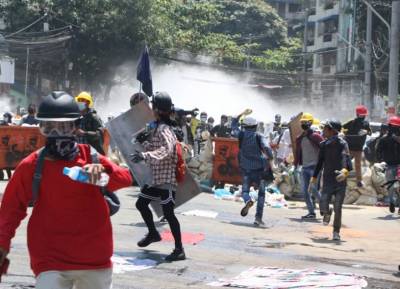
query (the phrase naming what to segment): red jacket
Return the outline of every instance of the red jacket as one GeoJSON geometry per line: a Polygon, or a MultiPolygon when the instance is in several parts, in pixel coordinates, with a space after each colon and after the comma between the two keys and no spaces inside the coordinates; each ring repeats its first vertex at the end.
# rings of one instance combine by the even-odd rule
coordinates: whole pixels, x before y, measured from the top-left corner
{"type": "MultiPolygon", "coordinates": [[[[62,174],[63,167],[82,166],[91,162],[89,145],[79,145],[80,153],[74,161],[55,161],[45,160],[43,168],[38,198],[29,220],[28,227],[27,243],[31,261],[31,268],[36,276],[42,272],[52,270],[79,270],[108,268],[112,266],[111,259],[113,248],[112,228],[107,205],[100,191],[99,187],[74,181],[62,174]]],[[[2,201],[0,211],[0,247],[9,250],[11,241],[20,222],[25,218],[28,204],[32,197],[32,180],[38,155],[35,151],[20,163],[6,188],[2,201]]],[[[129,186],[133,183],[129,170],[118,167],[106,158],[99,154],[99,160],[111,177],[107,189],[113,191],[129,186]]]]}

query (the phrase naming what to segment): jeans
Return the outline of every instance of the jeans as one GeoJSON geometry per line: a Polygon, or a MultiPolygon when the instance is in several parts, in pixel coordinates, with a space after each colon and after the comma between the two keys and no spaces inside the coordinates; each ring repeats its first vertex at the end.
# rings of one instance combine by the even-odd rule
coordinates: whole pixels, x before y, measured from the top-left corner
{"type": "MultiPolygon", "coordinates": [[[[386,181],[390,181],[396,179],[397,171],[398,166],[396,165],[392,166],[388,166],[386,170],[386,181]]],[[[395,185],[393,185],[389,190],[389,199],[390,203],[397,204],[399,203],[399,197],[397,193],[397,189],[395,185]]]]}
{"type": "Polygon", "coordinates": [[[353,157],[354,157],[355,170],[356,174],[356,178],[357,182],[361,182],[362,180],[362,170],[361,166],[362,156],[362,151],[350,151],[350,155],[353,157]]]}
{"type": "Polygon", "coordinates": [[[302,190],[309,214],[315,214],[315,209],[314,204],[312,200],[312,195],[314,195],[319,201],[321,197],[318,190],[318,185],[316,184],[312,186],[312,194],[308,193],[308,188],[310,183],[310,179],[312,178],[314,172],[315,166],[309,166],[307,167],[303,167],[301,173],[301,184],[302,190]]]}
{"type": "Polygon", "coordinates": [[[248,171],[242,172],[243,179],[242,188],[242,196],[245,203],[252,199],[251,198],[249,194],[251,185],[254,183],[258,188],[258,195],[256,213],[256,218],[260,218],[262,219],[264,207],[265,199],[265,193],[266,181],[262,178],[263,176],[263,171],[261,170],[250,170],[252,171],[248,171]]]}
{"type": "Polygon", "coordinates": [[[324,215],[329,213],[329,205],[333,196],[335,196],[334,209],[334,222],[333,227],[335,232],[339,233],[341,226],[342,210],[342,206],[344,201],[346,190],[346,185],[340,184],[335,184],[329,183],[323,185],[321,196],[320,207],[321,213],[324,215]]]}

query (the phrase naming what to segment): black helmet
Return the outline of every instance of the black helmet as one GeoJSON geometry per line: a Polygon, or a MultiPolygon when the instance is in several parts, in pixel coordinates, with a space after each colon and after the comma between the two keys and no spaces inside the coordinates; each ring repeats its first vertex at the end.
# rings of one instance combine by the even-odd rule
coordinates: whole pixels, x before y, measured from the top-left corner
{"type": "Polygon", "coordinates": [[[155,109],[162,112],[166,112],[169,113],[173,111],[173,107],[172,100],[169,94],[165,92],[156,92],[153,99],[153,109],[155,109]]]}
{"type": "Polygon", "coordinates": [[[340,132],[342,128],[342,125],[340,121],[335,119],[330,119],[326,120],[323,124],[328,127],[338,132],[340,132]]]}
{"type": "Polygon", "coordinates": [[[130,99],[130,105],[131,107],[142,101],[144,101],[148,103],[148,96],[145,94],[141,92],[136,92],[138,93],[133,94],[130,99]]]}
{"type": "Polygon", "coordinates": [[[77,103],[73,97],[67,93],[63,91],[53,91],[52,93],[45,97],[39,106],[37,115],[36,119],[43,121],[74,121],[80,117],[80,111],[77,103]]]}

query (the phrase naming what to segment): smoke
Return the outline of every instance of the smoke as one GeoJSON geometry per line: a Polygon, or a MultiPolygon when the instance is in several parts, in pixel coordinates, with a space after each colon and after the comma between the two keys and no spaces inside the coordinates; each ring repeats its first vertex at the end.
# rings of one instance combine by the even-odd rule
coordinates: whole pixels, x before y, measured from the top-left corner
{"type": "Polygon", "coordinates": [[[4,95],[0,95],[0,114],[1,112],[0,118],[6,112],[11,112],[11,103],[10,99],[3,94],[4,95]]]}
{"type": "MultiPolygon", "coordinates": [[[[172,62],[168,64],[152,62],[153,91],[167,91],[171,96],[175,106],[187,110],[197,108],[201,111],[205,111],[218,122],[222,114],[234,116],[249,108],[253,110],[252,116],[261,121],[272,122],[275,114],[281,114],[284,121],[289,121],[291,117],[303,111],[310,112],[321,118],[331,117],[332,112],[325,109],[323,104],[318,107],[311,107],[301,103],[301,92],[299,88],[299,96],[295,95],[285,98],[277,98],[276,94],[280,88],[257,88],[252,85],[250,73],[243,73],[229,72],[214,68],[204,66],[172,62]]],[[[96,104],[96,108],[103,119],[111,115],[115,116],[129,109],[129,100],[131,95],[139,90],[139,83],[136,79],[136,63],[130,62],[119,67],[115,80],[121,84],[112,87],[109,104],[96,104]]],[[[270,83],[262,83],[267,85],[270,83]]]]}

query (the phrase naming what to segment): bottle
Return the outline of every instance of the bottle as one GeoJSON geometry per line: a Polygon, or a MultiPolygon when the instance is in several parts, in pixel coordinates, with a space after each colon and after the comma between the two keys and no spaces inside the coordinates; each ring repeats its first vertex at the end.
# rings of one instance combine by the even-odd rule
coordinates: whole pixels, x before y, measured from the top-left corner
{"type": "MultiPolygon", "coordinates": [[[[63,172],[63,174],[71,178],[72,180],[84,183],[90,183],[89,180],[89,176],[82,168],[78,166],[75,166],[70,168],[68,167],[64,167],[63,172]]],[[[94,185],[103,187],[107,185],[109,181],[109,175],[105,173],[101,173],[101,177],[100,178],[96,183],[97,184],[94,185]]]]}

